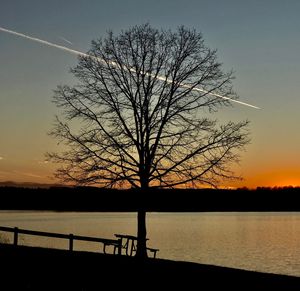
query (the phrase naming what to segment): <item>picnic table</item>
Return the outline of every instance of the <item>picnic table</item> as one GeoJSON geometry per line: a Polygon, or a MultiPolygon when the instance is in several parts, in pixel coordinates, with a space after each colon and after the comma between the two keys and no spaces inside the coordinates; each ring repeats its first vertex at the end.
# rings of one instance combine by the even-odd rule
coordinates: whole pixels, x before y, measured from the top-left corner
{"type": "MultiPolygon", "coordinates": [[[[125,249],[125,254],[128,256],[132,256],[135,251],[136,253],[137,247],[137,245],[138,237],[132,235],[120,234],[115,234],[115,238],[116,237],[119,239],[121,239],[121,248],[124,249],[125,249]]],[[[146,249],[149,251],[153,253],[153,256],[155,259],[157,251],[159,251],[159,249],[156,249],[147,247],[146,249]]],[[[146,238],[146,241],[150,239],[146,238]]]]}

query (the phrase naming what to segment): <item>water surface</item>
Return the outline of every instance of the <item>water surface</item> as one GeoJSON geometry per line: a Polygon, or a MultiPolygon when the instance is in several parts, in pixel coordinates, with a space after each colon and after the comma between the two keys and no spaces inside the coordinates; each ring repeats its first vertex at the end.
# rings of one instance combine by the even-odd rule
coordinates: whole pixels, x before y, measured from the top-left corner
{"type": "MultiPolygon", "coordinates": [[[[159,248],[158,257],[162,258],[210,264],[268,272],[300,276],[300,213],[147,213],[147,227],[149,240],[148,247],[159,248]]],[[[0,211],[0,225],[52,232],[66,233],[107,238],[114,238],[114,233],[136,234],[136,213],[115,213],[33,212],[0,211]]],[[[40,238],[24,235],[19,238],[20,244],[51,247],[68,248],[68,241],[58,239],[40,238]]],[[[102,246],[96,243],[75,242],[74,249],[96,251],[102,250],[102,246]]],[[[12,242],[12,235],[5,234],[12,242]]]]}

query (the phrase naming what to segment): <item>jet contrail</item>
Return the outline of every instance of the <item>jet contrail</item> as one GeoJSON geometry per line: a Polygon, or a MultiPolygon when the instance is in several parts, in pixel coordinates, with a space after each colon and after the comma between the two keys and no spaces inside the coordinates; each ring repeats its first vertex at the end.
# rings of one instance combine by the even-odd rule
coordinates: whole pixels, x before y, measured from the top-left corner
{"type": "Polygon", "coordinates": [[[61,36],[59,36],[60,39],[68,43],[68,44],[73,45],[73,43],[65,38],[61,36]]]}
{"type": "Polygon", "coordinates": [[[67,47],[63,46],[47,41],[37,38],[26,35],[25,34],[14,31],[0,27],[0,31],[6,32],[14,35],[40,43],[48,46],[57,48],[61,50],[63,50],[76,55],[83,56],[89,56],[88,54],[75,50],[71,49],[67,47]]]}
{"type": "MultiPolygon", "coordinates": [[[[71,49],[67,47],[60,45],[47,41],[34,37],[21,33],[1,27],[0,26],[0,31],[1,31],[21,37],[52,47],[80,56],[84,56],[94,58],[101,62],[105,61],[103,59],[96,57],[90,55],[76,50],[71,49]]],[[[253,108],[258,109],[262,109],[258,107],[244,102],[233,99],[232,99],[228,97],[213,93],[210,93],[209,91],[199,88],[193,88],[194,91],[198,91],[204,93],[233,102],[253,108]]],[[[168,83],[173,82],[161,76],[156,76],[157,79],[168,82],[168,83]]],[[[184,85],[184,84],[180,86],[188,88],[191,86],[187,85],[184,85]]],[[[117,66],[116,62],[111,62],[112,65],[117,66]]],[[[133,68],[128,69],[135,72],[133,68]]]]}

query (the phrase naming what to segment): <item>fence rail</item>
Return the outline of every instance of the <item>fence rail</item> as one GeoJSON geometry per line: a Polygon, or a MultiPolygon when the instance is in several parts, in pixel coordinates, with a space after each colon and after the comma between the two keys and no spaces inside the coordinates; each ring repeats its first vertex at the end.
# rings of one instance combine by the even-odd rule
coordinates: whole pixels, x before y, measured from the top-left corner
{"type": "Polygon", "coordinates": [[[103,253],[106,253],[106,246],[110,245],[114,246],[114,255],[116,252],[116,250],[118,250],[118,254],[121,254],[122,243],[121,239],[110,239],[93,237],[83,236],[71,234],[66,234],[49,232],[37,231],[29,230],[25,229],[21,229],[17,227],[6,227],[0,226],[0,231],[10,232],[14,233],[14,236],[13,243],[16,247],[18,244],[18,240],[19,234],[24,234],[36,236],[51,237],[55,238],[68,239],[69,241],[69,250],[73,252],[73,248],[74,240],[86,241],[95,242],[99,242],[103,244],[103,253]]]}

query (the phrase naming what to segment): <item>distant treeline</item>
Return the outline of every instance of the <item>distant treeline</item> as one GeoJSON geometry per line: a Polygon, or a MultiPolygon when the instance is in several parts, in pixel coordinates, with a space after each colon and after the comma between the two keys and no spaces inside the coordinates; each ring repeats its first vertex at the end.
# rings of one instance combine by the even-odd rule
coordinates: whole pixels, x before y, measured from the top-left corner
{"type": "Polygon", "coordinates": [[[181,189],[165,190],[154,189],[147,191],[102,189],[91,187],[52,187],[48,189],[36,188],[4,187],[0,187],[0,210],[44,210],[67,211],[136,211],[143,208],[147,211],[169,212],[226,211],[300,211],[300,188],[294,188],[290,187],[282,188],[259,188],[252,190],[245,188],[235,190],[197,189],[185,190],[181,189]]]}

